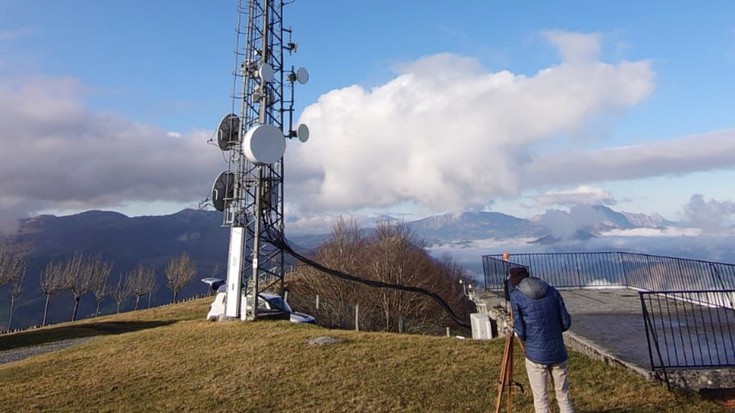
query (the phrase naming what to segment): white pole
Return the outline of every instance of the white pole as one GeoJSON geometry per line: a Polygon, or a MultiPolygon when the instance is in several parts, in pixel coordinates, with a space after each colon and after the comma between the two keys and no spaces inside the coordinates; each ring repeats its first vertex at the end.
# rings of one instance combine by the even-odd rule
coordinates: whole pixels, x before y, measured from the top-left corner
{"type": "Polygon", "coordinates": [[[242,266],[243,262],[244,228],[232,226],[230,233],[230,241],[228,257],[226,301],[225,316],[231,318],[235,318],[240,317],[241,311],[242,266]]]}
{"type": "Polygon", "coordinates": [[[358,331],[359,331],[359,304],[356,304],[355,307],[355,330],[358,331]]]}

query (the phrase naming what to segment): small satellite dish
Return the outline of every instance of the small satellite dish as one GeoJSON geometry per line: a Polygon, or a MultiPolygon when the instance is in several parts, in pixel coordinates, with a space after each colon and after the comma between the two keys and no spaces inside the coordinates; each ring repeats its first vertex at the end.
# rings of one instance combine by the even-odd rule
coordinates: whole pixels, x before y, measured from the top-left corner
{"type": "Polygon", "coordinates": [[[296,71],[296,80],[302,85],[307,83],[309,79],[309,75],[307,70],[305,68],[301,67],[296,71]]]}
{"type": "Polygon", "coordinates": [[[238,142],[239,137],[240,121],[238,116],[234,114],[229,114],[224,116],[219,125],[217,132],[218,146],[223,150],[228,150],[238,142]]]}
{"type": "Polygon", "coordinates": [[[258,74],[261,80],[265,82],[269,82],[273,80],[274,78],[274,71],[273,67],[269,64],[267,63],[263,63],[258,70],[258,74]]]}
{"type": "Polygon", "coordinates": [[[270,124],[260,124],[248,130],[244,137],[243,146],[244,155],[251,161],[258,165],[274,163],[283,157],[286,145],[283,133],[278,127],[270,124]]]}
{"type": "Polygon", "coordinates": [[[309,138],[309,128],[304,124],[300,124],[297,129],[296,134],[296,135],[301,143],[306,142],[309,138]]]}
{"type": "Polygon", "coordinates": [[[235,178],[234,173],[227,171],[223,171],[215,180],[212,189],[211,201],[216,210],[223,212],[227,204],[234,196],[235,178]]]}

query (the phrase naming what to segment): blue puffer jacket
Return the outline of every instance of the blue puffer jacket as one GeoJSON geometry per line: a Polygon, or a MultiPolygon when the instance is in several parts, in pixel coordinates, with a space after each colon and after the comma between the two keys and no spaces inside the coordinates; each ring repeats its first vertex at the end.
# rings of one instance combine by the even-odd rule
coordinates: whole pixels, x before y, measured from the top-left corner
{"type": "Polygon", "coordinates": [[[566,308],[562,297],[557,290],[538,278],[532,277],[525,277],[510,293],[510,298],[514,320],[514,331],[525,343],[525,355],[529,360],[541,364],[555,364],[567,360],[568,356],[564,344],[562,333],[571,327],[571,318],[566,308]]]}

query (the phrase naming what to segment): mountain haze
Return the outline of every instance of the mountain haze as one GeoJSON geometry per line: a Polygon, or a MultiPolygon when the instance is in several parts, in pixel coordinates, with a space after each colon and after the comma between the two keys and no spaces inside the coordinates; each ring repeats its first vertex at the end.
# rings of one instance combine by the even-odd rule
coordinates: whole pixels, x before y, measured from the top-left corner
{"type": "MultiPolygon", "coordinates": [[[[207,292],[206,287],[199,279],[210,275],[225,277],[229,238],[229,229],[222,226],[222,212],[186,209],[172,215],[129,217],[116,212],[90,211],[68,216],[44,215],[22,220],[17,233],[8,238],[9,242],[21,246],[28,255],[29,265],[24,284],[24,291],[17,301],[14,313],[14,326],[41,324],[44,297],[39,287],[40,277],[49,261],[63,259],[77,252],[96,255],[113,264],[110,279],[111,283],[140,263],[155,267],[158,289],[151,298],[152,306],[171,302],[172,292],[166,286],[164,269],[168,260],[184,253],[189,254],[198,267],[198,275],[179,293],[180,298],[207,292]]],[[[660,217],[618,212],[603,206],[595,206],[585,210],[572,210],[568,213],[558,213],[551,217],[520,218],[497,212],[469,212],[434,216],[406,223],[417,237],[426,241],[428,246],[468,242],[475,240],[524,238],[532,245],[549,245],[566,240],[588,240],[607,230],[657,226],[671,224],[660,217]],[[561,221],[567,233],[561,234],[553,227],[561,221]],[[578,220],[584,225],[571,225],[578,220]]],[[[49,322],[67,321],[71,315],[72,297],[68,291],[62,291],[51,297],[49,322]]],[[[325,228],[322,233],[287,235],[292,245],[299,251],[308,253],[327,239],[332,228],[325,228]]],[[[86,317],[94,314],[95,298],[89,294],[81,299],[79,317],[86,317]]],[[[0,327],[7,318],[7,309],[5,297],[9,297],[9,285],[0,289],[0,327]]],[[[487,249],[459,262],[477,267],[482,254],[499,252],[487,249]]],[[[104,313],[112,312],[115,306],[111,299],[106,299],[101,306],[104,313]]],[[[133,305],[130,300],[123,309],[133,305]]]]}

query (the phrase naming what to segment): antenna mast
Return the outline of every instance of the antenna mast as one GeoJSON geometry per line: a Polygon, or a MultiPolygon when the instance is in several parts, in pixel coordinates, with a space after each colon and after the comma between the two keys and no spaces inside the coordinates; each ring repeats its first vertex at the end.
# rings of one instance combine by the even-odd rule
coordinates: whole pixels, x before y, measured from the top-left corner
{"type": "Polygon", "coordinates": [[[221,173],[214,183],[211,199],[215,208],[223,212],[223,226],[231,227],[227,269],[225,319],[255,320],[258,316],[257,297],[266,290],[283,295],[284,273],[284,251],[272,242],[283,237],[284,221],[283,185],[284,175],[283,156],[287,139],[297,137],[304,143],[308,137],[308,128],[301,124],[297,131],[292,130],[294,107],[294,82],[305,83],[309,75],[304,68],[286,70],[283,56],[295,52],[297,47],[291,40],[291,30],[283,27],[283,6],[294,2],[281,0],[238,0],[235,56],[231,113],[222,118],[217,133],[219,148],[229,153],[228,170],[221,173]]]}

